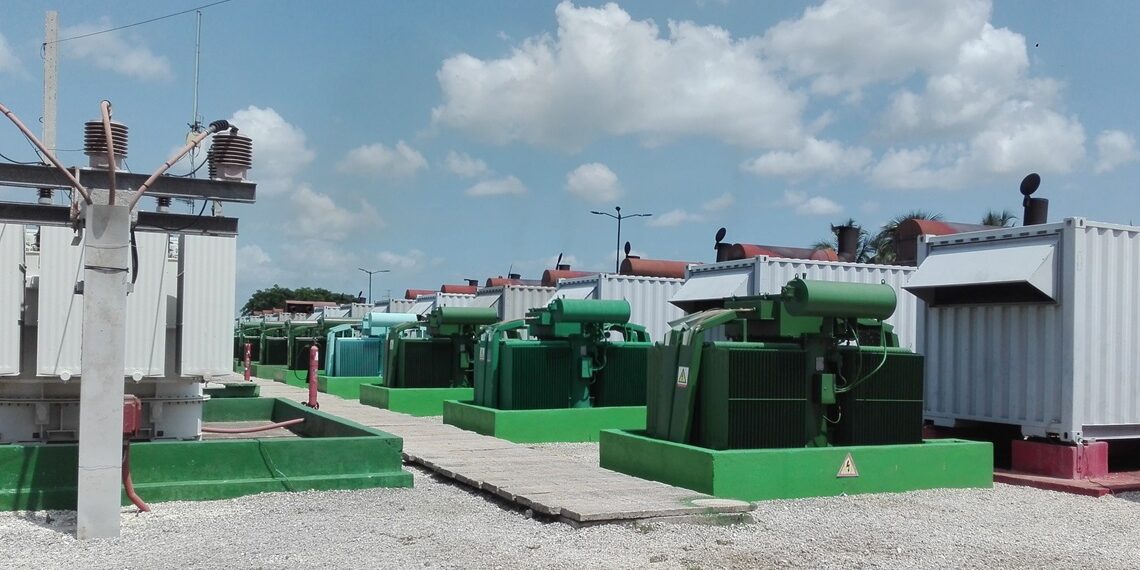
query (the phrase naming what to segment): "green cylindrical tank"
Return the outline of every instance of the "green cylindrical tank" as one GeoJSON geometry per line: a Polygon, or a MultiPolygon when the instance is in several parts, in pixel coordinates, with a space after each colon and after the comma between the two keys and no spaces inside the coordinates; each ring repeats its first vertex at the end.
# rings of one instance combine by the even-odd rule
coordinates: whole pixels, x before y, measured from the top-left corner
{"type": "Polygon", "coordinates": [[[893,288],[885,284],[875,284],[821,281],[796,279],[789,282],[784,288],[782,294],[788,313],[795,316],[831,317],[836,318],[862,318],[885,319],[891,316],[896,308],[897,296],[893,288]]]}
{"type": "Polygon", "coordinates": [[[498,321],[498,315],[497,310],[493,308],[475,307],[441,307],[437,309],[438,313],[439,324],[490,324],[498,321]]]}
{"type": "Polygon", "coordinates": [[[631,312],[629,302],[623,299],[615,300],[585,300],[560,298],[552,301],[548,307],[556,321],[581,323],[592,322],[619,324],[628,322],[631,312]]]}

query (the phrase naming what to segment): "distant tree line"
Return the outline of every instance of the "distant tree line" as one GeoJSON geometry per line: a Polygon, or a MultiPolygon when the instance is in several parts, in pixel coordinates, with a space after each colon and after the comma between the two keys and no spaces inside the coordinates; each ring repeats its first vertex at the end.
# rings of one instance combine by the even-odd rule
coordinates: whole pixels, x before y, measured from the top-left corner
{"type": "Polygon", "coordinates": [[[349,303],[358,301],[358,296],[347,293],[333,292],[324,288],[303,287],[295,289],[283,287],[276,284],[269,288],[256,290],[241,309],[241,314],[248,315],[255,311],[259,311],[283,307],[286,300],[317,301],[328,301],[340,303],[349,303]]]}
{"type": "MultiPolygon", "coordinates": [[[[875,235],[859,226],[853,218],[849,218],[843,225],[859,227],[859,243],[855,261],[865,263],[889,264],[894,263],[896,256],[894,245],[896,235],[900,224],[908,219],[931,220],[942,220],[942,214],[919,210],[914,210],[894,217],[884,224],[875,235]]],[[[1013,213],[1007,210],[996,211],[990,210],[982,217],[981,225],[1000,227],[1010,227],[1017,218],[1013,213]]],[[[829,239],[821,240],[812,245],[814,249],[838,249],[837,235],[829,239]]]]}

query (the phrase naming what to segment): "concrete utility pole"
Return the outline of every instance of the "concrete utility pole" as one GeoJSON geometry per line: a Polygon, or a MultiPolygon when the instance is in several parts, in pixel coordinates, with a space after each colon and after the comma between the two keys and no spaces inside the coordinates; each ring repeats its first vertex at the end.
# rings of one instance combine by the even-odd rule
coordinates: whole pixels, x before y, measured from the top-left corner
{"type": "Polygon", "coordinates": [[[126,339],[125,317],[127,301],[130,217],[129,206],[94,204],[86,206],[85,217],[82,346],[81,400],[78,468],[77,539],[119,537],[120,487],[121,474],[125,351],[126,339]]]}
{"type": "MultiPolygon", "coordinates": [[[[47,11],[45,19],[44,66],[43,117],[43,124],[42,137],[44,145],[52,152],[56,152],[57,144],[56,130],[58,91],[58,13],[54,11],[47,11]]],[[[40,189],[40,203],[51,204],[52,193],[51,189],[40,189]]]]}

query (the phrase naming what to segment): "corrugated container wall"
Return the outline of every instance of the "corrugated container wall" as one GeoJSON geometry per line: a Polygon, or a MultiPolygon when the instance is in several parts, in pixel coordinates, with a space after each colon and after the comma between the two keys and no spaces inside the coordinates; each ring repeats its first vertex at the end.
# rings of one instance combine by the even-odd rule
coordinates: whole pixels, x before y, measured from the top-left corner
{"type": "MultiPolygon", "coordinates": [[[[440,307],[465,307],[470,306],[477,295],[472,294],[456,293],[448,293],[438,292],[431,296],[431,305],[428,312],[440,307]]],[[[429,297],[420,297],[421,302],[429,297]]]]}
{"type": "Polygon", "coordinates": [[[919,347],[926,356],[926,417],[943,426],[969,420],[1017,425],[1028,436],[1053,436],[1066,440],[1140,437],[1140,331],[1140,228],[1099,223],[1073,217],[1060,223],[926,238],[919,246],[920,268],[913,282],[937,290],[940,283],[960,286],[986,285],[986,276],[1003,275],[988,283],[1009,288],[1009,262],[1002,267],[986,267],[987,260],[1003,260],[1003,250],[1020,253],[1013,261],[1031,260],[1019,282],[1044,296],[1041,300],[968,304],[959,300],[927,306],[919,318],[919,347]]]}
{"type": "Polygon", "coordinates": [[[680,309],[668,302],[678,292],[685,280],[678,279],[610,274],[603,274],[571,279],[564,279],[560,281],[554,295],[548,301],[559,297],[608,300],[625,299],[630,303],[631,311],[630,322],[644,326],[648,331],[654,341],[663,341],[666,334],[670,329],[669,322],[685,315],[680,309]]]}
{"type": "Polygon", "coordinates": [[[125,376],[137,374],[148,377],[163,376],[165,371],[168,293],[175,290],[173,281],[177,277],[167,271],[168,259],[169,240],[167,234],[138,232],[136,238],[138,256],[137,275],[132,292],[128,295],[126,311],[126,339],[125,376]]]}
{"type": "Polygon", "coordinates": [[[0,224],[0,340],[0,375],[17,375],[20,371],[20,323],[24,289],[24,277],[20,269],[24,261],[25,240],[23,225],[0,224]]]}
{"type": "Polygon", "coordinates": [[[382,312],[393,313],[410,313],[412,308],[415,304],[415,300],[403,299],[390,299],[389,301],[383,302],[378,306],[382,312]]]}
{"type": "Polygon", "coordinates": [[[915,271],[914,267],[790,259],[759,256],[749,259],[690,266],[686,273],[687,277],[684,287],[671,301],[681,306],[730,297],[779,293],[788,282],[806,274],[807,279],[837,282],[870,283],[887,283],[897,292],[896,312],[885,322],[892,324],[902,346],[913,350],[916,346],[916,327],[918,299],[902,288],[915,271]]]}
{"type": "Polygon", "coordinates": [[[480,289],[471,306],[493,308],[497,309],[499,321],[522,319],[531,308],[546,307],[556,288],[531,285],[506,285],[480,289]]]}
{"type": "Polygon", "coordinates": [[[181,306],[180,323],[181,375],[186,376],[202,376],[232,373],[232,338],[220,333],[232,327],[232,320],[235,310],[236,238],[183,235],[180,250],[180,292],[181,306]]]}
{"type": "Polygon", "coordinates": [[[80,374],[82,324],[83,320],[82,296],[75,293],[76,285],[82,278],[82,247],[70,245],[74,234],[69,228],[42,226],[40,231],[39,276],[37,312],[37,333],[36,374],[43,376],[76,375],[80,374]]]}

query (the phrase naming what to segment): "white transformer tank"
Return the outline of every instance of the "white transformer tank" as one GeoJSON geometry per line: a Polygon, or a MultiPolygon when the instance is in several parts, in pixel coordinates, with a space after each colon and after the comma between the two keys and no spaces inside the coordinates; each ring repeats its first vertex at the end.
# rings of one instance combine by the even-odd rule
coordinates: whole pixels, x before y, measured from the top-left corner
{"type": "Polygon", "coordinates": [[[531,308],[545,307],[555,292],[556,288],[534,285],[503,285],[499,286],[481,288],[470,306],[477,307],[496,308],[499,321],[522,319],[531,308]]]}
{"type": "Polygon", "coordinates": [[[919,317],[918,345],[926,360],[925,416],[936,424],[947,426],[976,421],[1019,426],[1025,436],[1054,437],[1063,441],[1140,437],[1140,353],[1137,349],[1140,318],[1140,228],[1070,218],[1058,223],[923,238],[919,245],[919,270],[906,287],[926,302],[919,317]]]}
{"type": "MultiPolygon", "coordinates": [[[[135,236],[137,263],[130,274],[133,282],[126,304],[126,338],[123,376],[126,393],[139,397],[143,404],[142,436],[160,439],[194,439],[201,434],[202,379],[231,373],[236,245],[234,237],[183,235],[138,231],[135,236]]],[[[83,375],[81,363],[83,247],[75,232],[66,227],[0,224],[0,339],[0,432],[0,443],[34,441],[75,441],[78,436],[79,393],[83,375]]]]}
{"type": "Polygon", "coordinates": [[[806,275],[806,279],[836,282],[869,283],[884,283],[896,290],[897,302],[895,313],[885,322],[892,325],[899,339],[900,346],[914,350],[916,346],[917,299],[902,288],[915,271],[915,267],[779,258],[759,256],[753,258],[689,266],[684,286],[672,299],[672,303],[691,313],[715,306],[724,298],[778,293],[791,280],[806,275]]]}
{"type": "Polygon", "coordinates": [[[557,298],[611,300],[626,299],[631,307],[630,323],[645,326],[653,341],[663,341],[666,334],[670,329],[669,322],[677,319],[684,315],[682,311],[668,302],[681,287],[684,279],[639,276],[602,273],[596,275],[560,280],[554,294],[544,305],[557,298]]]}

